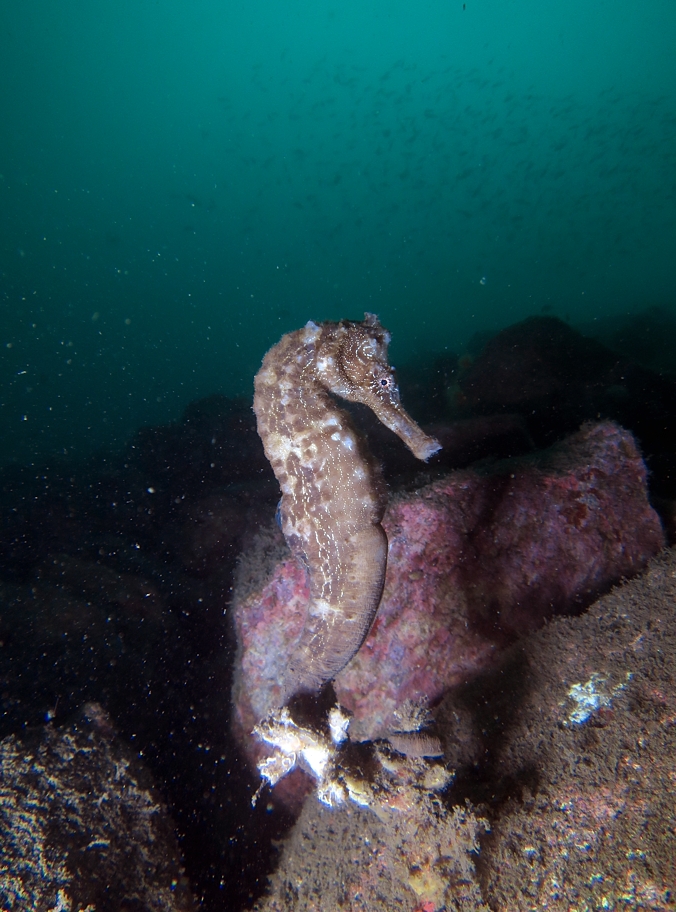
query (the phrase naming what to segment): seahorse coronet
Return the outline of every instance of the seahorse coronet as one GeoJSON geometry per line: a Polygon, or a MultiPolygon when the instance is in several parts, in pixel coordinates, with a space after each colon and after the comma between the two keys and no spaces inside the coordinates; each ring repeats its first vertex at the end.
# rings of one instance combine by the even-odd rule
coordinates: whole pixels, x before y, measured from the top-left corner
{"type": "Polygon", "coordinates": [[[391,336],[374,314],[366,313],[363,321],[309,322],[301,329],[287,334],[267,352],[255,380],[254,409],[265,452],[283,492],[278,511],[280,527],[292,552],[308,573],[311,600],[304,629],[289,658],[284,679],[280,684],[280,705],[299,691],[316,691],[338,674],[359,650],[373,623],[382,594],[387,560],[387,539],[381,523],[386,504],[386,490],[378,468],[346,411],[337,406],[335,395],[370,407],[382,423],[394,431],[417,457],[425,461],[441,447],[435,439],[425,434],[402,407],[394,373],[386,355],[391,336]]]}

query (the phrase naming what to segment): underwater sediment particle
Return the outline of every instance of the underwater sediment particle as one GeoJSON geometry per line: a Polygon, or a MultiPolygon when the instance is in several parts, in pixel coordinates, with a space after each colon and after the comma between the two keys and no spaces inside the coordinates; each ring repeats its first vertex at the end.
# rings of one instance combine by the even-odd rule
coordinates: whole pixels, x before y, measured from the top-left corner
{"type": "Polygon", "coordinates": [[[310,596],[307,617],[299,639],[287,653],[277,701],[281,705],[299,691],[314,692],[336,676],[360,648],[371,626],[381,598],[387,559],[387,539],[381,523],[387,496],[379,473],[346,412],[337,406],[334,396],[367,405],[384,425],[396,433],[419,459],[426,460],[440,448],[438,442],[424,433],[403,409],[387,352],[390,337],[375,315],[367,313],[363,322],[309,323],[302,329],[285,335],[265,356],[255,380],[254,408],[259,434],[282,491],[278,514],[280,527],[295,558],[308,574],[310,596]]]}

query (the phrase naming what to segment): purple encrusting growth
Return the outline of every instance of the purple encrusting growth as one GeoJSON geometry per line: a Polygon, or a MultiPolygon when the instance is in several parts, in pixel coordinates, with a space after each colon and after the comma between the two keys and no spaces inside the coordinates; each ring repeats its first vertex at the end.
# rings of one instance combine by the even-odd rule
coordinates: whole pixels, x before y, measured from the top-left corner
{"type": "MultiPolygon", "coordinates": [[[[447,690],[489,666],[507,640],[539,627],[551,614],[577,612],[619,579],[635,575],[664,544],[663,527],[647,499],[645,466],[631,434],[611,422],[589,425],[557,446],[530,459],[507,461],[490,470],[457,470],[417,491],[394,498],[382,519],[389,541],[389,558],[382,600],[376,621],[360,650],[333,682],[340,704],[355,714],[350,729],[355,738],[374,738],[397,729],[394,711],[408,699],[425,697],[433,703],[447,690]]],[[[239,646],[234,693],[237,726],[249,752],[248,735],[254,723],[275,703],[278,672],[303,626],[309,597],[305,575],[294,561],[280,562],[263,588],[236,597],[234,610],[239,646]]]]}

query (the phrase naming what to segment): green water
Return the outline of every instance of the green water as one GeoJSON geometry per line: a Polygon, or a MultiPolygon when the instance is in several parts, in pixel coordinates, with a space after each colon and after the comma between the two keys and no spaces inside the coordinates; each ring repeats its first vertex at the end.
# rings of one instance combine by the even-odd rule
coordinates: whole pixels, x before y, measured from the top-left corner
{"type": "Polygon", "coordinates": [[[212,0],[8,0],[0,4],[0,85],[1,459],[29,462],[57,453],[81,456],[100,446],[120,446],[140,425],[177,419],[189,400],[216,391],[247,396],[263,353],[281,334],[308,321],[377,313],[393,333],[393,363],[462,348],[475,331],[498,328],[542,309],[574,321],[676,304],[676,4],[671,0],[520,0],[416,0],[216,2],[212,0]]]}

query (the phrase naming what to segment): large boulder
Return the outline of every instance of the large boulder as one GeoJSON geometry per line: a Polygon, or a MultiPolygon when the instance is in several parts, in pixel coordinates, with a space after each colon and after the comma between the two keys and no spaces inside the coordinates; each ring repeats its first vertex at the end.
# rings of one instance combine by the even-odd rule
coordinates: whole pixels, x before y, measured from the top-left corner
{"type": "MultiPolygon", "coordinates": [[[[339,702],[354,714],[350,732],[355,739],[371,739],[387,732],[394,723],[394,712],[406,699],[438,700],[447,690],[488,668],[508,642],[541,626],[551,615],[578,613],[621,578],[635,575],[664,544],[663,528],[646,495],[646,468],[631,434],[611,422],[588,425],[557,446],[532,457],[451,473],[420,489],[393,497],[382,522],[390,542],[385,588],[376,620],[361,650],[333,682],[339,702]]],[[[238,644],[233,694],[235,731],[251,758],[258,750],[249,737],[252,727],[278,700],[283,667],[304,625],[309,595],[305,572],[290,555],[273,531],[242,559],[233,607],[238,644]]]]}

